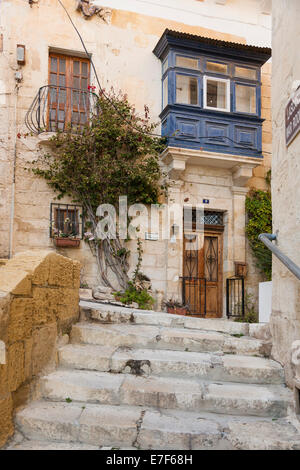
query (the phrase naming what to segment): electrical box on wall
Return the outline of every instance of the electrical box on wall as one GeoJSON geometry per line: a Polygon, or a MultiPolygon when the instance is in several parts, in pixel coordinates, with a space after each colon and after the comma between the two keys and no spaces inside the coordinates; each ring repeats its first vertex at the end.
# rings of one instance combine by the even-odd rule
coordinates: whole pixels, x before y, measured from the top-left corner
{"type": "Polygon", "coordinates": [[[22,45],[18,44],[17,47],[17,61],[18,65],[25,65],[25,45],[22,45]]]}

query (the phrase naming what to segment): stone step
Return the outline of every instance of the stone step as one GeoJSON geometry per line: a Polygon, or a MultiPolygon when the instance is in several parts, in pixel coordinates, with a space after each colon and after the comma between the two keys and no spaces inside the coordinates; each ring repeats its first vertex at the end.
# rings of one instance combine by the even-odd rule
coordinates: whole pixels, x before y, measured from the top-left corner
{"type": "Polygon", "coordinates": [[[288,408],[292,402],[292,392],[282,385],[270,385],[266,386],[260,385],[217,382],[211,383],[198,380],[173,378],[169,377],[142,377],[125,374],[114,374],[102,372],[60,369],[41,379],[40,386],[41,395],[48,400],[59,401],[70,401],[114,405],[146,406],[162,409],[178,409],[192,411],[206,411],[216,413],[236,415],[269,416],[276,418],[286,416],[288,408]]]}
{"type": "Polygon", "coordinates": [[[230,334],[216,332],[191,329],[161,327],[146,325],[125,324],[99,325],[87,322],[81,322],[73,326],[71,334],[71,343],[79,343],[92,344],[111,347],[127,347],[143,349],[148,348],[152,349],[185,351],[196,352],[211,352],[222,351],[223,353],[256,356],[268,356],[268,348],[264,341],[245,336],[241,337],[236,337],[230,334]]]}
{"type": "Polygon", "coordinates": [[[96,449],[100,447],[107,449],[125,448],[129,449],[196,450],[208,449],[213,450],[242,449],[270,450],[277,449],[289,450],[294,449],[300,449],[300,435],[296,428],[284,419],[274,421],[270,419],[221,415],[205,413],[186,412],[177,410],[160,411],[152,409],[133,407],[98,405],[84,405],[76,403],[66,404],[62,403],[34,402],[16,414],[16,424],[26,438],[31,440],[18,444],[15,448],[40,449],[96,449]]]}
{"type": "Polygon", "coordinates": [[[191,329],[196,329],[221,332],[232,334],[240,334],[248,336],[250,331],[250,325],[247,323],[234,322],[227,319],[214,319],[190,317],[170,314],[163,312],[148,311],[104,304],[81,301],[80,306],[82,316],[89,320],[95,321],[99,323],[110,324],[133,324],[172,327],[181,327],[191,329]]]}
{"type": "Polygon", "coordinates": [[[9,447],[7,450],[21,450],[25,451],[40,450],[61,451],[64,450],[68,451],[79,450],[99,450],[100,448],[96,446],[86,445],[88,444],[60,442],[47,441],[25,440],[20,443],[9,447]]]}
{"type": "Polygon", "coordinates": [[[207,380],[214,380],[258,384],[277,384],[284,383],[284,373],[282,367],[277,362],[267,359],[258,357],[231,355],[222,355],[181,351],[121,348],[92,345],[85,345],[69,344],[59,349],[59,362],[61,366],[69,369],[92,370],[117,373],[128,373],[147,376],[152,375],[156,376],[201,378],[207,380]]]}

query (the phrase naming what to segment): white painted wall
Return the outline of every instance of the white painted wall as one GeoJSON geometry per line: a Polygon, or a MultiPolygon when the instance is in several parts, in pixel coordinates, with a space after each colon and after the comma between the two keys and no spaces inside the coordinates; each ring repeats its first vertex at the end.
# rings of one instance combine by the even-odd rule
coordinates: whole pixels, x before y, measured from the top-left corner
{"type": "Polygon", "coordinates": [[[271,47],[271,16],[263,13],[262,0],[227,0],[224,5],[216,2],[216,0],[206,0],[202,1],[192,0],[94,0],[94,4],[143,14],[147,15],[181,22],[186,24],[199,26],[245,37],[248,44],[271,47]]]}

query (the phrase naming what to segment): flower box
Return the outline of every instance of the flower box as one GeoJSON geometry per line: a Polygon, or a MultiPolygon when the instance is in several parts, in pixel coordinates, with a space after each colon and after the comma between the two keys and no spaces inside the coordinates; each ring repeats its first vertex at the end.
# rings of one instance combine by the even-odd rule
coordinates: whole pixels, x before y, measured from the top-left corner
{"type": "Polygon", "coordinates": [[[184,316],[189,314],[189,310],[188,307],[170,306],[167,307],[167,312],[171,314],[182,315],[184,316]]]}
{"type": "Polygon", "coordinates": [[[54,239],[55,245],[58,247],[78,247],[80,246],[80,242],[81,240],[77,238],[58,237],[54,239]]]}

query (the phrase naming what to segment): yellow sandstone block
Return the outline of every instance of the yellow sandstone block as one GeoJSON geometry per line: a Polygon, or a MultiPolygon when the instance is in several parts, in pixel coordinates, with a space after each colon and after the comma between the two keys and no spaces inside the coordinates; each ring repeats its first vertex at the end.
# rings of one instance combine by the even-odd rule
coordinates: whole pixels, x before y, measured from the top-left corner
{"type": "Polygon", "coordinates": [[[49,285],[54,286],[73,287],[73,261],[64,257],[58,255],[54,255],[50,257],[50,266],[49,279],[48,281],[49,285]]]}
{"type": "Polygon", "coordinates": [[[11,345],[8,349],[8,385],[10,391],[15,391],[24,381],[25,372],[24,371],[24,346],[22,342],[18,342],[11,345]]]}
{"type": "Polygon", "coordinates": [[[1,422],[0,429],[0,447],[1,447],[6,443],[7,439],[13,435],[14,430],[12,414],[13,406],[11,395],[9,395],[5,398],[0,400],[0,424],[1,422]]]}
{"type": "Polygon", "coordinates": [[[33,326],[42,325],[49,323],[53,323],[56,319],[57,313],[57,306],[61,298],[61,293],[60,289],[53,288],[37,287],[33,287],[33,299],[34,303],[33,320],[33,326]]]}
{"type": "Polygon", "coordinates": [[[31,277],[26,271],[10,268],[8,264],[0,269],[0,290],[3,292],[9,292],[16,295],[31,295],[31,277]]]}
{"type": "Polygon", "coordinates": [[[33,320],[34,304],[33,299],[29,298],[14,298],[11,303],[8,330],[8,339],[10,343],[12,343],[30,337],[32,333],[32,324],[33,320]]]}

